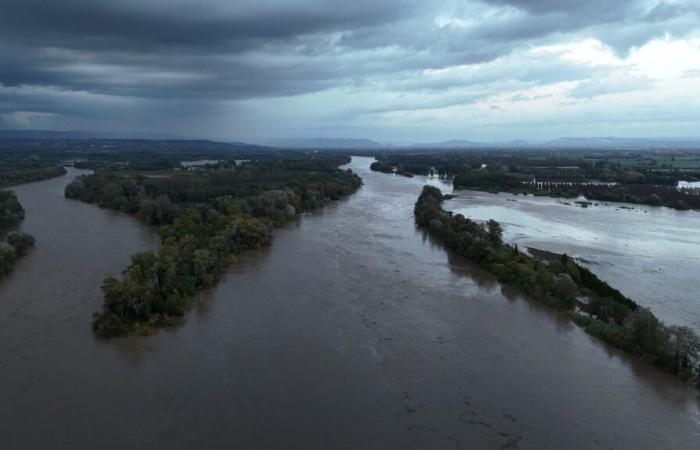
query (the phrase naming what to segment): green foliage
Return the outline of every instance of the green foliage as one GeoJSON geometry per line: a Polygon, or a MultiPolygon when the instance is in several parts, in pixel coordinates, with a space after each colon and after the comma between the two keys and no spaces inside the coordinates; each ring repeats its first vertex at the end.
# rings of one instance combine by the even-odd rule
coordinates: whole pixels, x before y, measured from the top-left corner
{"type": "Polygon", "coordinates": [[[31,159],[21,158],[20,159],[0,160],[0,187],[32,182],[56,177],[66,174],[66,169],[61,165],[46,165],[47,163],[31,159]]]}
{"type": "MultiPolygon", "coordinates": [[[[4,238],[0,233],[0,276],[6,275],[21,257],[25,255],[35,242],[33,237],[28,234],[15,231],[5,233],[4,238]]],[[[13,191],[0,191],[0,231],[18,225],[24,218],[25,212],[13,191]]]]}
{"type": "Polygon", "coordinates": [[[165,195],[160,195],[155,198],[143,198],[139,207],[139,212],[144,220],[148,223],[154,225],[162,225],[172,222],[178,214],[178,208],[171,202],[170,198],[165,195]]]}
{"type": "Polygon", "coordinates": [[[5,237],[5,242],[14,247],[17,256],[24,256],[30,248],[34,246],[35,240],[33,236],[29,234],[20,232],[13,231],[8,233],[5,237]]]}
{"type": "Polygon", "coordinates": [[[380,161],[375,161],[370,165],[370,169],[373,171],[377,171],[385,173],[394,173],[394,166],[388,163],[380,161]]]}
{"type": "Polygon", "coordinates": [[[503,242],[502,238],[503,232],[501,225],[497,221],[493,220],[489,220],[487,223],[487,228],[489,241],[496,247],[500,247],[503,242]]]}
{"type": "MultiPolygon", "coordinates": [[[[409,166],[408,167],[404,164],[400,164],[396,167],[388,163],[380,161],[374,161],[370,166],[371,171],[377,171],[390,174],[394,173],[408,177],[413,177],[413,174],[416,168],[409,166]]],[[[427,175],[427,173],[420,173],[424,175],[427,175]]]]}
{"type": "Polygon", "coordinates": [[[570,311],[572,320],[590,334],[599,337],[614,346],[646,360],[683,379],[694,379],[700,382],[700,338],[691,330],[684,327],[666,327],[648,309],[642,308],[567,256],[551,257],[547,260],[522,254],[516,248],[502,242],[502,230],[499,224],[492,220],[485,224],[476,223],[460,215],[455,215],[442,209],[441,204],[444,197],[438,188],[425,186],[414,208],[416,223],[443,241],[446,246],[488,270],[501,281],[517,287],[532,297],[552,306],[570,311]],[[577,300],[580,293],[588,296],[588,303],[577,300]]]}
{"type": "Polygon", "coordinates": [[[245,168],[225,171],[202,171],[174,174],[170,177],[152,178],[115,172],[99,172],[93,175],[79,177],[66,187],[65,193],[68,197],[135,214],[150,224],[159,225],[158,231],[162,245],[157,253],[149,252],[134,255],[130,265],[119,278],[107,277],[102,288],[105,300],[103,311],[96,316],[93,327],[100,336],[120,336],[136,332],[151,332],[154,327],[169,325],[175,318],[184,315],[196,291],[214,284],[225,269],[241,251],[269,245],[272,240],[272,230],[306,210],[316,208],[354,192],[361,184],[360,178],[349,171],[341,171],[334,166],[336,161],[309,160],[273,161],[246,164],[245,168]]]}
{"type": "Polygon", "coordinates": [[[21,222],[24,218],[25,212],[18,200],[15,193],[12,191],[4,190],[0,190],[0,230],[14,226],[21,222]]]}
{"type": "Polygon", "coordinates": [[[515,175],[498,171],[478,170],[468,171],[458,172],[453,179],[453,184],[456,189],[461,188],[467,188],[491,191],[506,191],[522,189],[523,178],[515,175]]]}
{"type": "Polygon", "coordinates": [[[19,259],[27,253],[30,248],[34,246],[35,240],[31,235],[24,233],[14,231],[6,234],[5,238],[0,240],[0,276],[8,274],[19,259]]]}

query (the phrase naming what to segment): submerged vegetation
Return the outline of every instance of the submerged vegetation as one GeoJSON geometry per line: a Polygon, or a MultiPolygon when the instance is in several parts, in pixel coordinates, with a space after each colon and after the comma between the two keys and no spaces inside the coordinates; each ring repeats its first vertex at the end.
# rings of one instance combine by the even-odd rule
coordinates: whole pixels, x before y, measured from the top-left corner
{"type": "Polygon", "coordinates": [[[9,273],[18,260],[27,253],[30,248],[33,247],[35,242],[34,237],[29,234],[15,231],[11,231],[2,238],[0,240],[0,276],[3,276],[9,273]]]}
{"type": "Polygon", "coordinates": [[[0,230],[12,227],[20,223],[24,218],[25,212],[17,198],[16,194],[12,191],[8,190],[0,190],[0,230]]]}
{"type": "Polygon", "coordinates": [[[13,231],[4,233],[3,230],[16,226],[24,219],[25,212],[14,193],[14,191],[0,191],[0,276],[6,275],[21,257],[25,255],[29,249],[34,245],[34,238],[29,234],[13,231]]]}
{"type": "MultiPolygon", "coordinates": [[[[24,256],[35,243],[34,237],[26,233],[10,230],[20,224],[25,217],[25,211],[14,192],[10,190],[0,190],[0,277],[8,274],[19,260],[24,256]]],[[[65,168],[51,159],[45,161],[22,154],[10,154],[0,153],[0,187],[42,180],[66,174],[65,168]]],[[[0,145],[0,150],[4,146],[0,145]]]]}
{"type": "Polygon", "coordinates": [[[622,202],[655,206],[663,206],[681,210],[696,209],[700,210],[700,192],[696,190],[680,189],[672,185],[664,185],[629,183],[603,183],[579,179],[578,181],[564,180],[541,181],[541,178],[528,178],[528,175],[481,169],[461,172],[454,176],[453,183],[455,189],[471,189],[492,192],[504,192],[532,194],[540,196],[571,198],[582,196],[589,200],[612,202],[622,202]]]}
{"type": "Polygon", "coordinates": [[[374,161],[370,166],[371,171],[378,171],[384,173],[402,175],[408,177],[413,177],[412,172],[400,165],[398,166],[394,166],[388,163],[379,161],[374,161]]]}
{"type": "Polygon", "coordinates": [[[269,159],[251,162],[225,170],[172,171],[168,176],[150,177],[138,173],[109,171],[78,177],[65,188],[67,197],[134,214],[150,224],[157,225],[161,244],[159,251],[135,254],[121,278],[109,277],[103,283],[104,309],[96,315],[93,327],[100,336],[120,336],[138,332],[149,333],[155,327],[168,325],[185,313],[196,291],[214,284],[227,266],[236,261],[236,255],[244,250],[269,245],[272,240],[272,229],[294,218],[302,212],[314,209],[353,193],[361,184],[361,179],[350,171],[339,170],[337,166],[348,160],[341,157],[314,157],[302,155],[292,159],[269,159]]]}
{"type": "Polygon", "coordinates": [[[491,192],[527,193],[544,196],[573,198],[582,195],[591,200],[622,202],[669,207],[682,210],[689,209],[700,209],[700,189],[685,188],[679,185],[680,181],[695,182],[700,181],[700,159],[696,150],[671,150],[657,151],[595,150],[473,149],[469,150],[428,150],[384,153],[377,156],[377,162],[372,165],[372,170],[391,173],[440,176],[451,179],[455,188],[481,190],[491,192]]]}
{"type": "Polygon", "coordinates": [[[700,210],[700,190],[682,190],[672,186],[643,184],[618,184],[616,185],[582,185],[569,187],[565,186],[554,186],[532,192],[538,195],[544,195],[554,197],[572,198],[582,195],[591,200],[617,202],[622,202],[655,206],[663,206],[680,210],[687,210],[691,209],[700,210]]]}
{"type": "Polygon", "coordinates": [[[601,338],[616,347],[644,359],[685,380],[700,382],[700,338],[688,327],[667,326],[662,323],[647,309],[640,306],[565,255],[547,258],[527,255],[519,251],[517,247],[503,242],[501,225],[492,219],[484,225],[445,210],[441,206],[445,197],[437,187],[425,186],[415,206],[414,212],[417,225],[426,229],[451,249],[489,271],[501,281],[517,287],[533,298],[551,306],[570,312],[572,320],[590,334],[601,338]]]}

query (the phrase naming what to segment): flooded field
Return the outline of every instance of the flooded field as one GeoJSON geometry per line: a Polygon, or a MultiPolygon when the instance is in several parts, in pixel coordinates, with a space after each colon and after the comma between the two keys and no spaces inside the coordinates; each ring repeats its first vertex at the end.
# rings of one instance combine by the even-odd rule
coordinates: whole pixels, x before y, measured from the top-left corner
{"type": "Polygon", "coordinates": [[[687,325],[700,332],[700,280],[697,273],[700,265],[700,211],[680,211],[668,208],[626,204],[596,202],[584,209],[570,200],[506,194],[494,194],[472,191],[455,191],[458,197],[446,203],[444,207],[476,220],[493,219],[503,223],[505,239],[524,247],[533,247],[576,256],[599,276],[631,298],[652,309],[657,316],[670,324],[687,325]]]}

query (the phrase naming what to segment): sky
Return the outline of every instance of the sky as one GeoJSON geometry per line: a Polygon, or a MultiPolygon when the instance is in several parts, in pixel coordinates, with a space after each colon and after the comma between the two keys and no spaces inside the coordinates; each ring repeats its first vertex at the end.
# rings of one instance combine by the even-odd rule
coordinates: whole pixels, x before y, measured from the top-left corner
{"type": "Polygon", "coordinates": [[[564,136],[700,137],[700,0],[368,0],[336,1],[306,0],[0,0],[0,129],[33,129],[157,133],[225,140],[260,142],[270,138],[369,138],[392,143],[431,142],[453,139],[500,141],[516,139],[551,139],[564,136]]]}

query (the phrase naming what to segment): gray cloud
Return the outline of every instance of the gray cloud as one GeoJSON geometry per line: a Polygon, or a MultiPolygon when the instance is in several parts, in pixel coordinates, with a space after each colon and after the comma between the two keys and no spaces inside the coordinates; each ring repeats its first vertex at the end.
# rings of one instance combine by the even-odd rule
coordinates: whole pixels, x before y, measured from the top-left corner
{"type": "MultiPolygon", "coordinates": [[[[506,70],[487,68],[469,76],[434,78],[422,76],[424,71],[460,66],[480,65],[506,58],[520,48],[583,36],[601,39],[621,52],[666,32],[689,32],[698,26],[698,8],[694,3],[592,0],[587,2],[568,0],[490,0],[480,1],[358,0],[351,2],[312,0],[227,1],[161,0],[140,1],[82,0],[0,0],[0,110],[6,127],[15,113],[45,114],[42,120],[55,120],[56,127],[90,124],[102,127],[139,127],[157,114],[164,127],[187,124],[194,133],[199,133],[193,124],[221,122],[210,118],[216,113],[246,111],[245,107],[231,107],[230,103],[311,95],[331,89],[372,89],[404,95],[466,88],[452,100],[441,98],[416,103],[409,100],[396,103],[396,111],[475,101],[498,91],[492,87],[509,80],[527,85],[588,77],[591,71],[554,62],[503,66],[506,70]],[[455,25],[439,25],[438,17],[458,18],[455,25]]],[[[341,109],[337,116],[372,114],[395,106],[380,105],[341,109]]],[[[232,116],[229,120],[249,123],[248,119],[232,116]]]]}

